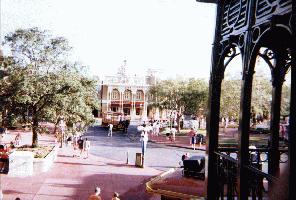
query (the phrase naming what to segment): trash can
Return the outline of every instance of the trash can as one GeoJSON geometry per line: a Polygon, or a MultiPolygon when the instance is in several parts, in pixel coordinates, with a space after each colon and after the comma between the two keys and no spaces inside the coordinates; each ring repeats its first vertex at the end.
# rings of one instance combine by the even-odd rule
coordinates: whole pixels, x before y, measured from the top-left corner
{"type": "Polygon", "coordinates": [[[135,166],[138,167],[143,167],[143,166],[142,159],[143,161],[142,157],[142,153],[136,153],[135,166]]]}

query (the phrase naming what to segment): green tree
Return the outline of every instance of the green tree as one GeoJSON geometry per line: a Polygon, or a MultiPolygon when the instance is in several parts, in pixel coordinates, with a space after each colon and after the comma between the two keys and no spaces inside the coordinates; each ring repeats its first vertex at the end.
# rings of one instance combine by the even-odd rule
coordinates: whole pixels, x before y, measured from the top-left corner
{"type": "Polygon", "coordinates": [[[290,112],[289,109],[290,111],[290,97],[291,85],[289,84],[283,84],[282,91],[281,108],[281,115],[284,116],[288,116],[290,112]]]}
{"type": "Polygon", "coordinates": [[[207,108],[208,92],[208,85],[206,81],[202,79],[192,79],[194,78],[190,79],[189,80],[186,86],[186,91],[184,96],[185,106],[184,113],[196,115],[197,114],[204,115],[207,108]]]}
{"type": "Polygon", "coordinates": [[[199,108],[203,108],[204,109],[206,105],[207,93],[207,84],[202,80],[189,79],[189,81],[177,80],[165,80],[158,83],[154,86],[150,88],[150,92],[154,97],[154,105],[162,109],[166,109],[172,112],[175,111],[176,113],[176,118],[178,126],[178,132],[180,129],[180,119],[184,113],[191,114],[196,114],[199,108]]]}
{"type": "Polygon", "coordinates": [[[253,80],[252,93],[252,103],[251,103],[255,113],[258,114],[260,113],[263,117],[264,119],[268,119],[270,114],[271,105],[272,95],[272,86],[271,81],[260,74],[256,75],[258,76],[254,76],[253,80]]]}
{"type": "Polygon", "coordinates": [[[29,29],[20,29],[5,36],[5,44],[9,46],[12,53],[12,60],[6,70],[9,75],[0,85],[7,89],[1,91],[1,99],[5,99],[5,108],[13,113],[16,110],[13,108],[20,108],[27,111],[31,117],[27,119],[32,121],[32,129],[33,133],[32,144],[33,147],[38,146],[38,134],[39,122],[42,120],[53,120],[56,122],[62,116],[70,121],[83,120],[89,122],[91,117],[89,113],[97,105],[96,96],[95,82],[83,76],[79,72],[82,67],[76,64],[72,64],[67,60],[71,49],[66,39],[62,37],[52,37],[49,32],[40,30],[37,28],[31,28],[29,29]]]}
{"type": "Polygon", "coordinates": [[[221,92],[220,111],[220,116],[223,117],[231,117],[231,116],[237,119],[239,118],[240,104],[241,81],[240,79],[230,79],[230,78],[226,76],[222,83],[221,92]]]}

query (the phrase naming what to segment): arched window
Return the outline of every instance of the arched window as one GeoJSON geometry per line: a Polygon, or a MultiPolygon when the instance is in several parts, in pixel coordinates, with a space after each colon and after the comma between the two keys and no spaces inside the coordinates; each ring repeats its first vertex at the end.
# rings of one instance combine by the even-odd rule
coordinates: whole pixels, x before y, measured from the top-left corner
{"type": "Polygon", "coordinates": [[[115,100],[119,99],[119,91],[116,89],[114,89],[111,94],[112,101],[113,100],[115,100]]]}
{"type": "Polygon", "coordinates": [[[136,100],[143,100],[143,91],[139,90],[136,92],[136,100]]]}
{"type": "Polygon", "coordinates": [[[124,93],[124,100],[131,100],[131,91],[130,90],[126,90],[124,93]]]}

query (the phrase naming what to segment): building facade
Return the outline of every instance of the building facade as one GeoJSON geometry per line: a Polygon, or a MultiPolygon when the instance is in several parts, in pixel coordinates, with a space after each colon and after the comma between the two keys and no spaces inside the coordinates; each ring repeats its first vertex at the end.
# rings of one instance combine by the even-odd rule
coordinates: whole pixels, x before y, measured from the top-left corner
{"type": "Polygon", "coordinates": [[[102,80],[101,85],[100,95],[101,103],[101,114],[111,111],[121,113],[127,118],[132,120],[147,119],[148,97],[148,90],[151,85],[148,78],[144,76],[136,76],[138,75],[131,76],[127,75],[126,70],[126,60],[124,63],[119,69],[118,74],[111,76],[107,76],[102,80]]]}

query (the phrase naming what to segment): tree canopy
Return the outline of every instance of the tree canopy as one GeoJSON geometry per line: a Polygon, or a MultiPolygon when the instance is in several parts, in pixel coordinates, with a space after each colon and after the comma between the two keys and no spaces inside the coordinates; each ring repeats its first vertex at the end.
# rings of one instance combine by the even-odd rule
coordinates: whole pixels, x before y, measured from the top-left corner
{"type": "Polygon", "coordinates": [[[176,111],[177,115],[177,122],[179,128],[179,121],[181,117],[184,113],[189,114],[197,114],[199,109],[204,111],[206,110],[208,89],[207,84],[204,80],[198,79],[191,79],[187,81],[181,80],[174,80],[164,80],[158,83],[150,88],[150,93],[154,98],[153,105],[162,109],[168,109],[166,110],[176,111]]]}
{"type": "Polygon", "coordinates": [[[1,93],[0,94],[0,99],[3,106],[1,111],[5,111],[7,115],[23,116],[26,121],[32,122],[33,133],[32,146],[38,146],[38,130],[39,122],[43,120],[51,121],[57,123],[60,118],[64,118],[69,123],[74,123],[78,121],[82,121],[86,123],[90,123],[92,119],[91,111],[98,106],[96,87],[96,82],[84,76],[80,72],[83,68],[80,64],[69,62],[69,56],[71,48],[65,38],[51,36],[48,31],[39,30],[38,28],[32,28],[28,29],[20,29],[8,34],[5,38],[4,44],[9,46],[12,56],[5,59],[3,70],[7,73],[7,77],[0,80],[1,93]]]}
{"type": "MultiPolygon", "coordinates": [[[[260,114],[265,119],[269,118],[271,106],[272,96],[272,87],[271,80],[269,79],[263,74],[259,72],[258,74],[254,75],[252,88],[251,111],[253,118],[260,114]]],[[[229,78],[226,74],[226,76],[222,83],[221,93],[221,97],[220,116],[223,117],[231,117],[231,116],[235,119],[239,118],[240,105],[241,85],[241,79],[233,78],[229,78]]],[[[282,89],[281,110],[281,115],[289,115],[290,90],[290,86],[285,84],[284,84],[282,89]]]]}

